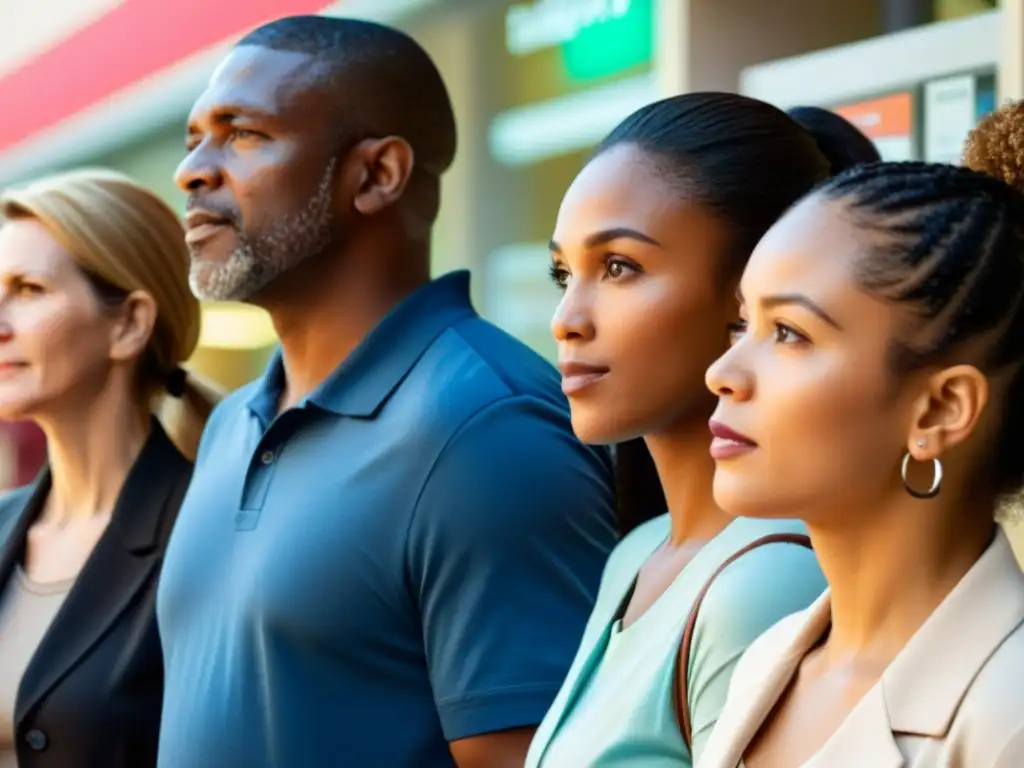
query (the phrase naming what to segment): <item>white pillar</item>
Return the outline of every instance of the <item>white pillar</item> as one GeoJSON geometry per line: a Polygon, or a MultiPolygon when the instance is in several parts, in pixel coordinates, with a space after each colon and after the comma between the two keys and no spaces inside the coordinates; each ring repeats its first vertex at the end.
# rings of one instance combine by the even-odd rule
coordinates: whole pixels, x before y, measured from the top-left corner
{"type": "Polygon", "coordinates": [[[1002,0],[1001,7],[1003,18],[1001,26],[1002,34],[1000,42],[1000,64],[997,76],[997,84],[999,103],[1012,99],[1024,98],[1024,0],[1002,0]]]}
{"type": "Polygon", "coordinates": [[[660,96],[665,97],[689,91],[690,73],[689,68],[690,8],[691,0],[654,0],[654,17],[655,21],[654,38],[654,64],[660,96]]]}

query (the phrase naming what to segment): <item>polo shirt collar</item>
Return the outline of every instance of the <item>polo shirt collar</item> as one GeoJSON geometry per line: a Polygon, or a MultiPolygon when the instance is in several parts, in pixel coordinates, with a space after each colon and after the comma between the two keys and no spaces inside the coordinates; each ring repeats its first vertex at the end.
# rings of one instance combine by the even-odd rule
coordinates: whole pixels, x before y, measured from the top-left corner
{"type": "MultiPolygon", "coordinates": [[[[349,356],[306,398],[307,402],[321,409],[349,417],[373,417],[435,339],[449,327],[461,320],[476,315],[470,301],[470,274],[462,269],[440,277],[419,288],[390,311],[349,356]]],[[[248,404],[250,409],[268,425],[273,419],[285,384],[283,362],[278,349],[248,404]]]]}
{"type": "MultiPolygon", "coordinates": [[[[861,743],[855,748],[838,736],[830,742],[829,752],[854,754],[863,759],[867,735],[873,733],[882,739],[872,749],[893,754],[891,733],[915,735],[939,739],[946,736],[964,698],[982,667],[1008,635],[1024,622],[1024,577],[1004,530],[997,528],[993,541],[978,560],[915,633],[882,674],[879,682],[850,715],[875,724],[877,728],[845,727],[836,734],[856,734],[861,743]]],[[[810,608],[794,617],[791,634],[780,641],[778,660],[770,683],[760,683],[770,694],[761,702],[771,708],[792,679],[800,662],[828,631],[831,614],[830,591],[826,591],[810,608]]],[[[860,761],[856,765],[889,765],[881,760],[860,761]]],[[[826,762],[830,767],[840,762],[826,762]]]]}

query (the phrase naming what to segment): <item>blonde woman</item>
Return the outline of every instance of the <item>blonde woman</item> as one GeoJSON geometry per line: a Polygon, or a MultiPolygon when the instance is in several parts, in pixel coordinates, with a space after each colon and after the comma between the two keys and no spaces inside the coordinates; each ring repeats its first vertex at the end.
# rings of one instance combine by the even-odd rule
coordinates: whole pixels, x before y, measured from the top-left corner
{"type": "Polygon", "coordinates": [[[0,419],[34,419],[48,437],[49,463],[35,483],[0,498],[0,768],[142,767],[154,765],[163,686],[162,659],[154,612],[156,584],[165,544],[191,473],[196,437],[216,398],[213,388],[195,383],[180,366],[197,344],[201,311],[188,286],[188,256],[177,215],[154,195],[126,177],[104,171],[82,171],[45,179],[0,197],[0,419]],[[170,396],[180,401],[171,409],[160,402],[170,396]],[[169,414],[163,426],[153,413],[169,414]]]}

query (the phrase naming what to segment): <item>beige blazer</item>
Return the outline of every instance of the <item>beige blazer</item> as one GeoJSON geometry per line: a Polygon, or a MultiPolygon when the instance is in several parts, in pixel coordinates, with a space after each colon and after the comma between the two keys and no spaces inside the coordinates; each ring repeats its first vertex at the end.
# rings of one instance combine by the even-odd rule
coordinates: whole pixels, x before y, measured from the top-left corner
{"type": "MultiPolygon", "coordinates": [[[[818,753],[801,767],[810,768],[1024,768],[1024,578],[1005,535],[1000,531],[989,548],[922,626],[818,753]]],[[[734,670],[726,704],[696,768],[738,768],[742,755],[792,679],[802,658],[824,634],[831,616],[828,591],[806,610],[782,620],[760,637],[747,650],[734,670]]]]}

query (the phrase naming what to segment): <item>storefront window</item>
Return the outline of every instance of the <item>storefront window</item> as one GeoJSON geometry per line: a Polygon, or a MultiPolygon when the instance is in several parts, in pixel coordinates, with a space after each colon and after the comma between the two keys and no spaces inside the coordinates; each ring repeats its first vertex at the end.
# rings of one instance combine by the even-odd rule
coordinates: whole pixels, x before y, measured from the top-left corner
{"type": "Polygon", "coordinates": [[[933,6],[935,20],[940,21],[960,18],[987,11],[993,10],[998,7],[998,0],[934,0],[933,6]]]}
{"type": "Polygon", "coordinates": [[[504,220],[486,247],[487,256],[480,271],[485,281],[484,308],[490,318],[550,358],[555,352],[548,325],[560,295],[548,278],[548,245],[562,197],[595,145],[625,116],[658,96],[652,68],[654,0],[539,0],[512,4],[480,21],[487,52],[487,71],[494,73],[492,110],[486,122],[486,150],[495,171],[490,188],[481,192],[504,220]]]}

